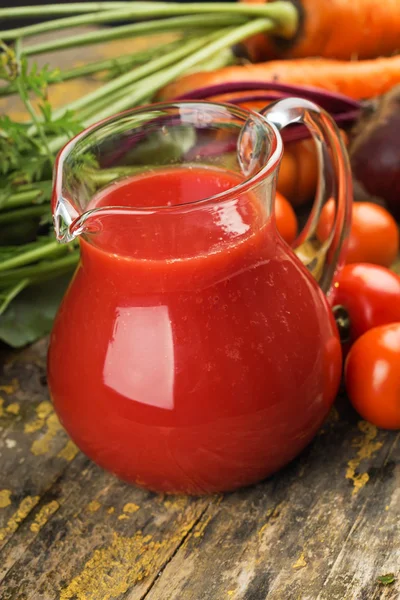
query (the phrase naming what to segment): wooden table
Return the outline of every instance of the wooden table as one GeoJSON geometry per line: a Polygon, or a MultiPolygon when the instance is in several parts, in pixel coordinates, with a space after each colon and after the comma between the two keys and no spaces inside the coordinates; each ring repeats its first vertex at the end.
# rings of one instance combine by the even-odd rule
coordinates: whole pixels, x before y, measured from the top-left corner
{"type": "MultiPolygon", "coordinates": [[[[303,454],[283,471],[259,485],[225,496],[198,498],[161,496],[123,484],[85,458],[68,438],[54,414],[46,385],[46,340],[30,349],[0,356],[0,600],[304,600],[394,600],[400,598],[400,434],[381,431],[357,418],[344,397],[339,397],[336,406],[318,436],[303,454]],[[398,580],[384,587],[376,578],[392,571],[398,580]]],[[[53,100],[76,97],[83,90],[73,82],[53,92],[53,100]]],[[[96,86],[96,81],[85,82],[85,88],[96,86]]]]}
{"type": "Polygon", "coordinates": [[[377,577],[393,571],[399,577],[400,554],[400,434],[381,431],[358,419],[341,397],[315,440],[301,456],[279,474],[256,486],[223,496],[199,498],[161,496],[126,485],[101,470],[78,451],[60,425],[52,409],[46,385],[46,341],[23,352],[2,356],[0,382],[0,437],[1,459],[0,492],[0,596],[2,600],[257,600],[355,600],[396,599],[400,597],[400,581],[388,586],[379,585],[377,577]]]}

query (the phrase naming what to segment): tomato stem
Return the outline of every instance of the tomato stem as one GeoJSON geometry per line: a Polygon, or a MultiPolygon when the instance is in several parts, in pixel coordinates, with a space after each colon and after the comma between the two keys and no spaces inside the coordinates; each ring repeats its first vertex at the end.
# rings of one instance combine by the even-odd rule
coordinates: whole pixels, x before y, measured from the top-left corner
{"type": "Polygon", "coordinates": [[[335,305],[332,310],[338,330],[341,343],[344,344],[349,343],[350,339],[351,321],[348,313],[344,306],[340,305],[335,305]]]}

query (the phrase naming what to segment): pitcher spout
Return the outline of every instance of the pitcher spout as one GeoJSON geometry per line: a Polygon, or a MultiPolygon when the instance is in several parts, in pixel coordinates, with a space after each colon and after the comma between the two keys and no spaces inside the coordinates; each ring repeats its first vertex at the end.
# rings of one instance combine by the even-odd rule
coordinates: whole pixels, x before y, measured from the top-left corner
{"type": "Polygon", "coordinates": [[[84,134],[80,134],[67,143],[59,153],[56,159],[53,177],[52,206],[53,223],[57,240],[61,243],[69,243],[83,233],[83,224],[89,203],[95,190],[91,184],[86,165],[89,156],[86,148],[80,148],[79,142],[84,134]]]}
{"type": "Polygon", "coordinates": [[[79,218],[79,213],[69,201],[61,196],[54,201],[53,208],[53,222],[57,241],[61,243],[68,243],[74,240],[79,234],[79,228],[73,227],[73,225],[79,218]]]}

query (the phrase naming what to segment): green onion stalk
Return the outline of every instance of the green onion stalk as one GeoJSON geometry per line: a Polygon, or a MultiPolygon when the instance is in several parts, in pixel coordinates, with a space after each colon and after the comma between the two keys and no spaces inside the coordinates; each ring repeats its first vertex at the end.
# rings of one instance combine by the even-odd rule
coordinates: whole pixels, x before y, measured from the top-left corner
{"type": "Polygon", "coordinates": [[[16,95],[23,103],[27,117],[25,121],[19,122],[0,112],[0,322],[18,296],[29,287],[71,272],[79,261],[79,249],[75,246],[59,246],[53,237],[49,202],[53,162],[58,151],[70,137],[93,123],[119,112],[151,101],[162,87],[188,72],[222,67],[235,61],[231,48],[251,36],[260,33],[277,35],[291,39],[298,29],[298,13],[292,2],[280,1],[260,5],[237,3],[182,3],[138,2],[88,2],[19,7],[0,8],[0,103],[10,96],[16,95]],[[153,43],[147,50],[130,51],[118,57],[89,62],[63,71],[46,66],[39,68],[35,58],[44,53],[51,53],[56,61],[58,51],[142,36],[155,36],[166,33],[172,34],[169,44],[153,43]],[[100,85],[93,91],[56,109],[48,102],[48,90],[53,84],[95,75],[100,85]],[[14,19],[34,20],[39,17],[47,20],[18,27],[12,27],[14,19]],[[54,34],[38,41],[43,34],[54,34]]]}

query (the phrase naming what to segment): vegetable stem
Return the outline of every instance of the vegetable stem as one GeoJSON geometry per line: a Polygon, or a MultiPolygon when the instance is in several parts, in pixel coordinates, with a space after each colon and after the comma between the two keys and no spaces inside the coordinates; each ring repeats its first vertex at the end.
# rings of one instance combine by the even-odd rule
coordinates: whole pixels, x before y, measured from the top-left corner
{"type": "Polygon", "coordinates": [[[112,10],[118,7],[129,7],[130,2],[119,2],[70,2],[67,4],[53,4],[0,8],[0,18],[3,19],[10,18],[49,17],[79,13],[93,12],[103,10],[112,10]]]}
{"type": "Polygon", "coordinates": [[[65,248],[55,241],[51,241],[46,244],[42,244],[37,248],[29,250],[26,252],[21,253],[0,263],[0,272],[15,268],[41,259],[45,257],[47,258],[51,256],[65,253],[65,248]]]}
{"type": "Polygon", "coordinates": [[[211,71],[235,64],[236,62],[236,58],[231,48],[226,48],[217,54],[202,62],[198,63],[193,67],[193,71],[211,71]]]}
{"type": "Polygon", "coordinates": [[[249,20],[245,17],[238,15],[220,14],[205,14],[203,15],[193,15],[142,22],[115,27],[106,30],[102,29],[68,37],[56,39],[25,47],[24,52],[25,56],[35,55],[51,51],[99,43],[122,38],[153,34],[163,32],[183,30],[192,27],[205,28],[209,27],[214,28],[242,24],[249,20]]]}
{"type": "Polygon", "coordinates": [[[0,225],[2,225],[22,221],[27,218],[38,217],[42,216],[50,211],[48,205],[40,205],[38,206],[31,206],[27,208],[17,209],[12,211],[0,213],[0,225]]]}
{"type": "MultiPolygon", "coordinates": [[[[23,76],[16,77],[16,88],[25,107],[35,124],[45,152],[49,160],[50,164],[52,164],[53,157],[49,148],[47,138],[40,124],[34,108],[30,100],[23,76]]],[[[21,45],[22,41],[19,37],[16,42],[15,53],[18,63],[18,68],[21,69],[21,64],[20,60],[21,56],[21,45]]]]}
{"type": "MultiPolygon", "coordinates": [[[[143,79],[135,86],[127,90],[125,96],[114,102],[109,104],[107,108],[97,113],[90,118],[85,120],[84,125],[86,127],[95,123],[114,114],[125,110],[130,107],[141,103],[143,99],[154,93],[180,75],[196,65],[213,57],[217,53],[221,51],[225,48],[237,43],[248,37],[257,33],[265,32],[274,28],[274,23],[266,19],[257,19],[238,27],[216,32],[212,41],[176,64],[143,79]]],[[[51,145],[54,150],[54,140],[51,145]]]]}
{"type": "Polygon", "coordinates": [[[0,285],[10,284],[21,279],[29,278],[32,284],[33,283],[39,280],[44,280],[71,270],[79,261],[79,251],[68,252],[67,255],[59,259],[54,260],[50,262],[44,261],[37,264],[11,270],[4,273],[0,273],[0,285]]]}
{"type": "MultiPolygon", "coordinates": [[[[143,63],[151,59],[156,55],[161,53],[164,55],[177,46],[179,40],[164,45],[159,48],[152,48],[147,50],[109,59],[95,61],[56,73],[53,78],[48,81],[49,84],[58,83],[104,71],[108,71],[120,69],[126,69],[137,64],[143,63]]],[[[0,87],[0,96],[5,96],[13,94],[17,91],[15,84],[13,83],[6,86],[0,87]]]]}
{"type": "Polygon", "coordinates": [[[133,2],[129,7],[125,7],[88,13],[65,18],[57,19],[19,28],[0,31],[0,37],[4,40],[12,40],[22,36],[26,37],[52,31],[59,31],[66,28],[92,24],[118,22],[134,19],[152,19],[162,17],[171,17],[175,15],[207,15],[214,14],[231,16],[236,15],[247,17],[267,18],[275,21],[278,29],[277,33],[284,34],[288,37],[292,37],[296,32],[298,24],[298,11],[291,2],[277,1],[270,3],[263,4],[221,3],[217,2],[207,3],[192,3],[188,4],[174,3],[133,2]]]}
{"type": "Polygon", "coordinates": [[[4,205],[0,204],[0,209],[7,209],[14,208],[27,205],[28,204],[34,203],[39,199],[42,201],[49,198],[50,194],[46,194],[45,191],[40,188],[32,188],[34,189],[18,192],[12,194],[5,200],[4,205]]]}
{"type": "MultiPolygon", "coordinates": [[[[158,71],[154,74],[144,78],[139,82],[123,88],[124,94],[102,108],[83,120],[83,126],[87,127],[110,116],[139,104],[175,78],[194,66],[215,56],[215,54],[234,44],[235,44],[252,35],[273,29],[275,23],[266,19],[257,19],[238,27],[214,32],[209,39],[209,43],[186,57],[179,62],[163,70],[158,71]]],[[[59,136],[49,141],[49,147],[52,152],[58,151],[66,141],[66,136],[59,136]]],[[[67,106],[61,110],[67,110],[67,106]]]]}
{"type": "MultiPolygon", "coordinates": [[[[21,280],[15,285],[11,289],[7,290],[6,295],[3,301],[0,305],[0,317],[4,313],[14,298],[30,284],[30,280],[27,278],[21,280]]],[[[0,295],[1,298],[1,292],[0,295]]]]}
{"type": "MultiPolygon", "coordinates": [[[[197,70],[207,71],[227,66],[233,64],[235,60],[233,53],[228,47],[223,51],[222,51],[211,58],[203,62],[196,65],[192,70],[199,71],[197,70]]],[[[93,102],[88,106],[79,111],[79,118],[83,123],[90,117],[101,110],[106,109],[110,101],[108,97],[100,97],[97,101],[93,102]]],[[[114,102],[124,97],[128,94],[136,90],[136,85],[123,88],[115,91],[112,96],[114,102]]],[[[144,96],[140,104],[147,104],[151,102],[151,94],[148,96],[144,96]]]]}
{"type": "MultiPolygon", "coordinates": [[[[91,105],[101,98],[108,97],[115,92],[122,89],[126,90],[126,86],[160,70],[190,54],[203,45],[209,38],[209,36],[190,41],[175,50],[155,59],[124,74],[104,84],[100,87],[92,92],[85,95],[53,112],[53,118],[56,119],[62,116],[67,111],[71,110],[75,111],[91,105]]],[[[38,132],[37,124],[31,127],[28,131],[28,135],[34,135],[38,132]]]]}
{"type": "Polygon", "coordinates": [[[42,143],[46,154],[51,165],[53,157],[49,148],[48,141],[40,125],[39,120],[31,103],[24,85],[23,85],[19,79],[16,83],[17,90],[23,102],[35,125],[36,134],[38,133],[42,143]]]}
{"type": "MultiPolygon", "coordinates": [[[[108,95],[101,94],[100,97],[91,98],[92,103],[88,107],[92,108],[94,103],[96,110],[84,118],[83,122],[84,128],[118,112],[131,108],[145,100],[166,83],[182,72],[198,63],[214,56],[214,53],[222,50],[233,43],[232,39],[243,38],[251,25],[251,31],[258,31],[262,25],[255,26],[253,21],[244,28],[230,29],[224,34],[224,30],[215,32],[198,40],[192,40],[183,47],[174,52],[174,64],[163,70],[158,69],[154,74],[141,78],[139,82],[134,81],[129,85],[120,86],[116,90],[113,102],[108,101],[108,95]],[[179,54],[185,57],[183,61],[177,62],[179,54]],[[106,102],[100,102],[100,110],[97,103],[102,99],[106,102]],[[232,38],[232,32],[238,32],[234,38],[232,38]],[[171,76],[167,75],[171,69],[171,76]],[[208,51],[204,52],[211,45],[208,51]]],[[[67,137],[62,135],[50,140],[49,147],[52,152],[57,152],[66,141],[67,137]]],[[[62,115],[66,110],[72,109],[70,104],[59,109],[62,115]]],[[[262,30],[269,26],[269,22],[263,21],[262,30]]]]}

